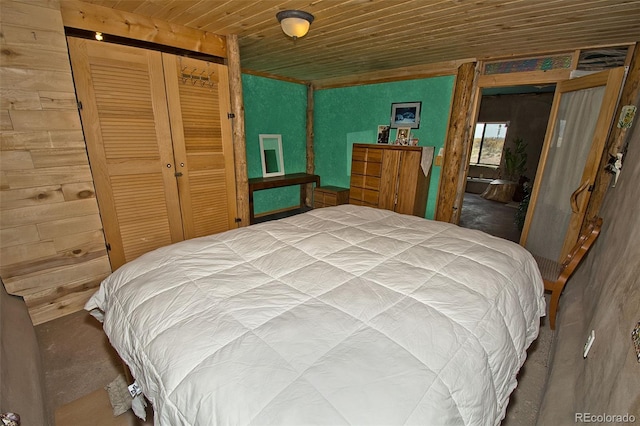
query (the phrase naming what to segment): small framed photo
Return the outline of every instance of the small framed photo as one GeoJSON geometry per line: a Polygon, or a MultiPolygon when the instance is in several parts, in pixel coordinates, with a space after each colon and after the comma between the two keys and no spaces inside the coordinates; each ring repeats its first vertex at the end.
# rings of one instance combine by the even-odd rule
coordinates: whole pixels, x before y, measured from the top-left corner
{"type": "Polygon", "coordinates": [[[398,127],[396,135],[396,142],[397,144],[406,145],[410,142],[409,141],[411,129],[410,127],[398,127]]]}
{"type": "Polygon", "coordinates": [[[378,126],[377,137],[377,143],[382,144],[388,144],[389,142],[390,126],[388,125],[380,125],[378,126]]]}
{"type": "Polygon", "coordinates": [[[396,133],[396,139],[393,143],[395,144],[393,145],[409,145],[409,144],[411,137],[411,127],[398,127],[398,131],[396,133]]]}
{"type": "Polygon", "coordinates": [[[421,102],[410,102],[406,103],[392,103],[390,127],[395,128],[403,127],[418,128],[420,124],[421,102]]]}

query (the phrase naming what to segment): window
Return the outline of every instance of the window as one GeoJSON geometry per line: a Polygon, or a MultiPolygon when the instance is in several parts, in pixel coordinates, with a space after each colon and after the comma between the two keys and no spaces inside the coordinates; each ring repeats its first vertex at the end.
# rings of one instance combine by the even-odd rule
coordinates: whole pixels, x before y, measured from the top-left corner
{"type": "Polygon", "coordinates": [[[493,165],[498,166],[500,165],[503,148],[506,137],[508,122],[494,123],[484,123],[478,122],[476,125],[474,139],[469,164],[493,165]]]}

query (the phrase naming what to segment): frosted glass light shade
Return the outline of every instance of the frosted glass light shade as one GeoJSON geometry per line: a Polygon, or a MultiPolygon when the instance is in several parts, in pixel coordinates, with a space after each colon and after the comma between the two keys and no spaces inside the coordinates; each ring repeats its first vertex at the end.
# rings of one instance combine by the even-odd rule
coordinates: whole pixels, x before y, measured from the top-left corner
{"type": "Polygon", "coordinates": [[[302,37],[307,34],[310,26],[309,22],[303,19],[297,18],[284,18],[281,22],[282,29],[284,33],[291,37],[302,37]]]}
{"type": "Polygon", "coordinates": [[[303,11],[291,10],[279,12],[276,16],[280,23],[283,31],[285,34],[295,39],[303,36],[307,34],[311,23],[314,19],[313,15],[303,11]]]}

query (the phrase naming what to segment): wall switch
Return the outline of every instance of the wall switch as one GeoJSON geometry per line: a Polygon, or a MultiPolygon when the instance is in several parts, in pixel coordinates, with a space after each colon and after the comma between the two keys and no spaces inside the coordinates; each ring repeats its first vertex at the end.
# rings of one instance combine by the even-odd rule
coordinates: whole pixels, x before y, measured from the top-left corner
{"type": "Polygon", "coordinates": [[[595,339],[595,332],[596,331],[592,330],[584,346],[583,357],[584,358],[586,358],[591,347],[595,339]]]}

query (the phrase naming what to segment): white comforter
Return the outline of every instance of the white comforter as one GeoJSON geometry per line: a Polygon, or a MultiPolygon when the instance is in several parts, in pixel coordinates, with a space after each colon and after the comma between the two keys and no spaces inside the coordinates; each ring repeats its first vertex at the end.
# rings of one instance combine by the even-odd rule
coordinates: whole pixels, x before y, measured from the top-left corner
{"type": "Polygon", "coordinates": [[[85,308],[104,312],[104,330],[153,405],[156,425],[304,425],[311,424],[334,425],[495,425],[501,422],[528,346],[538,335],[539,319],[544,313],[543,285],[537,266],[529,253],[514,243],[453,225],[371,208],[343,205],[180,243],[147,254],[124,266],[107,278],[85,308]]]}

